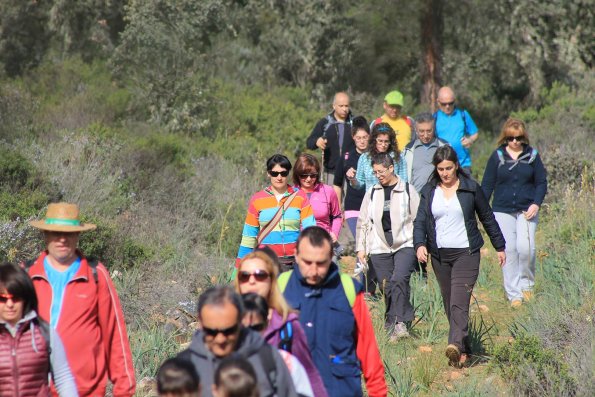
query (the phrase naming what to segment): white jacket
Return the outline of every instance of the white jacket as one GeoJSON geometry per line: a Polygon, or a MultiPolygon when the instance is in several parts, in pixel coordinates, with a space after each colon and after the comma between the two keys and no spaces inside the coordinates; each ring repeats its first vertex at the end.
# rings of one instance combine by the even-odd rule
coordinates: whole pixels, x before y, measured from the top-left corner
{"type": "Polygon", "coordinates": [[[382,219],[384,204],[384,193],[382,184],[375,184],[371,189],[367,191],[363,199],[356,229],[356,251],[364,251],[369,254],[392,253],[406,247],[413,247],[413,221],[416,215],[419,204],[419,195],[413,185],[409,184],[409,195],[406,191],[406,183],[400,179],[391,192],[390,205],[391,224],[393,244],[389,246],[384,235],[382,224],[382,219]]]}

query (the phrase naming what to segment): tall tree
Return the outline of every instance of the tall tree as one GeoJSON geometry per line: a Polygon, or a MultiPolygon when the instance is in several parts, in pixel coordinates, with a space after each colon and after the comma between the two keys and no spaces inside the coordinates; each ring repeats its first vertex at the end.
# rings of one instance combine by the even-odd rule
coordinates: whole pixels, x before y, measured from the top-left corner
{"type": "Polygon", "coordinates": [[[422,79],[423,83],[420,100],[421,104],[432,109],[433,113],[436,107],[437,93],[441,84],[441,69],[443,22],[443,2],[440,0],[425,0],[425,9],[421,16],[421,45],[423,53],[422,58],[422,79]]]}

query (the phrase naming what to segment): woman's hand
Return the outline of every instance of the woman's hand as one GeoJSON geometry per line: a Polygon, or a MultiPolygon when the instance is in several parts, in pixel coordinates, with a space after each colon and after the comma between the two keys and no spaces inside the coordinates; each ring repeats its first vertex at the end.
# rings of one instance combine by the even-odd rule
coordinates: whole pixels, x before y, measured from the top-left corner
{"type": "Polygon", "coordinates": [[[529,220],[533,218],[537,215],[539,210],[539,206],[536,204],[531,204],[527,210],[528,211],[524,211],[524,215],[527,220],[529,220]]]}
{"type": "Polygon", "coordinates": [[[337,242],[337,238],[335,234],[332,232],[329,233],[331,237],[333,243],[337,242]]]}
{"type": "Polygon", "coordinates": [[[427,248],[424,246],[420,246],[417,250],[417,258],[419,262],[426,263],[427,261],[428,255],[427,248]]]}
{"type": "Polygon", "coordinates": [[[499,265],[502,267],[505,265],[506,259],[506,255],[504,251],[498,251],[497,253],[499,265]]]}
{"type": "Polygon", "coordinates": [[[357,257],[360,263],[365,264],[367,264],[366,254],[365,251],[362,250],[357,252],[357,257]]]}
{"type": "Polygon", "coordinates": [[[348,180],[352,180],[354,177],[355,179],[356,171],[352,166],[349,170],[347,170],[346,174],[345,174],[348,180]]]}

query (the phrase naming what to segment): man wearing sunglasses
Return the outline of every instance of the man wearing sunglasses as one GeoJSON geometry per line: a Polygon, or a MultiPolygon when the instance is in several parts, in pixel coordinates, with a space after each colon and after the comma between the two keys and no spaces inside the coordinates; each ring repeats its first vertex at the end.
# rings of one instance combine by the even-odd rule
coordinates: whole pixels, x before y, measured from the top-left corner
{"type": "Polygon", "coordinates": [[[461,167],[469,172],[472,164],[471,155],[469,149],[478,138],[478,128],[469,114],[465,109],[458,108],[455,104],[456,100],[454,91],[450,87],[444,86],[438,92],[438,111],[434,113],[436,133],[439,138],[444,140],[452,146],[456,153],[461,167]]]}
{"type": "MultiPolygon", "coordinates": [[[[275,348],[267,344],[257,331],[242,326],[242,320],[244,309],[241,296],[228,286],[216,286],[207,290],[199,297],[198,308],[198,317],[201,327],[194,335],[189,348],[180,353],[178,357],[191,360],[204,385],[211,385],[214,381],[214,372],[222,359],[235,354],[249,361],[252,365],[257,376],[259,390],[262,397],[283,396],[298,397],[296,391],[287,368],[281,356],[275,348]]],[[[203,387],[203,397],[212,397],[212,391],[210,387],[203,387]]]]}
{"type": "Polygon", "coordinates": [[[363,395],[361,381],[362,373],[365,380],[367,393],[371,397],[384,397],[388,394],[384,374],[384,367],[380,356],[369,311],[363,297],[363,286],[349,276],[340,273],[337,265],[332,262],[332,241],[329,233],[321,227],[313,226],[303,230],[298,239],[296,255],[297,267],[279,283],[290,306],[300,311],[300,322],[306,334],[313,359],[330,397],[359,397],[363,395]]]}

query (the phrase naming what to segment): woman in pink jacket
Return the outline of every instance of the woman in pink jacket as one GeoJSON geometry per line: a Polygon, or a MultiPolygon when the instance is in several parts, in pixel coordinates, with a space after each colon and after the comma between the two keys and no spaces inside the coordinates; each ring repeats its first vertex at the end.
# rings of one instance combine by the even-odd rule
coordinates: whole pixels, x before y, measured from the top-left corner
{"type": "Polygon", "coordinates": [[[316,157],[310,154],[301,154],[296,161],[293,171],[293,181],[295,186],[306,193],[312,207],[317,226],[324,228],[331,236],[334,244],[336,243],[342,226],[342,214],[337,195],[331,186],[321,183],[321,168],[320,163],[316,157]]]}

